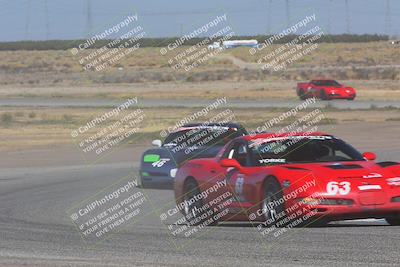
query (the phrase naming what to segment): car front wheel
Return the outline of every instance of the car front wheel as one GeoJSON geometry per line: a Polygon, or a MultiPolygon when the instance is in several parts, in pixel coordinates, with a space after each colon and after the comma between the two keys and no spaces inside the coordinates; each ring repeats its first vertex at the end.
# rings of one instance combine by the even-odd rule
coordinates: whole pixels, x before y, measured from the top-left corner
{"type": "Polygon", "coordinates": [[[321,101],[322,100],[329,100],[329,99],[325,91],[323,89],[320,94],[321,101]]]}
{"type": "Polygon", "coordinates": [[[299,90],[298,97],[299,95],[300,100],[305,100],[307,97],[306,92],[305,94],[304,90],[299,90]]]}
{"type": "Polygon", "coordinates": [[[203,207],[203,201],[201,197],[201,192],[195,180],[190,180],[185,184],[184,197],[184,213],[185,217],[189,224],[190,225],[198,225],[203,221],[201,218],[204,212],[203,207]]]}
{"type": "Polygon", "coordinates": [[[264,198],[262,202],[262,212],[266,226],[270,227],[273,226],[278,226],[276,227],[285,226],[279,224],[279,221],[285,217],[285,211],[283,198],[281,186],[276,179],[271,177],[266,180],[264,187],[264,198]]]}

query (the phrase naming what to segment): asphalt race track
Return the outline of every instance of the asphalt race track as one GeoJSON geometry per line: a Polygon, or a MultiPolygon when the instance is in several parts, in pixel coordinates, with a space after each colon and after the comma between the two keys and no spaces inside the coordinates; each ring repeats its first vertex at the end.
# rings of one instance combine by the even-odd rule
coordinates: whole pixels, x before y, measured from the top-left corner
{"type": "Polygon", "coordinates": [[[345,222],[320,228],[303,228],[289,229],[288,233],[279,238],[262,236],[251,224],[225,224],[204,229],[204,233],[191,237],[172,237],[167,228],[169,222],[161,223],[157,207],[173,201],[173,192],[163,190],[143,190],[154,206],[145,206],[142,210],[144,216],[102,242],[92,246],[84,243],[66,212],[72,206],[106,187],[122,177],[135,174],[137,166],[129,162],[121,163],[107,163],[89,166],[85,165],[19,168],[2,169],[0,176],[0,266],[142,266],[298,266],[399,266],[399,256],[400,227],[387,226],[384,221],[345,222]]]}
{"type": "MultiPolygon", "coordinates": [[[[35,97],[33,98],[14,98],[0,99],[0,107],[6,107],[10,106],[15,107],[50,107],[54,108],[67,107],[115,107],[121,104],[121,101],[115,99],[114,103],[108,99],[86,99],[62,98],[45,98],[35,97]]],[[[341,101],[318,101],[314,104],[310,104],[310,107],[319,108],[324,108],[329,107],[339,109],[369,109],[373,107],[376,108],[400,108],[400,101],[360,101],[356,100],[352,101],[343,100],[341,101]]],[[[251,100],[227,99],[226,107],[237,108],[293,108],[304,102],[299,100],[291,100],[287,101],[281,100],[261,100],[263,101],[251,100]]],[[[143,107],[148,107],[152,108],[157,107],[184,107],[189,108],[202,107],[216,100],[186,99],[179,100],[173,99],[164,99],[160,100],[156,99],[139,99],[138,106],[143,107]]]]}

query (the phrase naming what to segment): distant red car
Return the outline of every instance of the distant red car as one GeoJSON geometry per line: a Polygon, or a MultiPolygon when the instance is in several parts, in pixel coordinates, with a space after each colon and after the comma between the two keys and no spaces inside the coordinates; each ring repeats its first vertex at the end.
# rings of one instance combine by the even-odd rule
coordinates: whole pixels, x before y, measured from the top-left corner
{"type": "Polygon", "coordinates": [[[383,218],[393,225],[400,225],[400,164],[395,162],[374,163],[375,155],[369,152],[362,154],[343,141],[331,135],[316,132],[304,134],[261,134],[236,138],[226,145],[215,157],[191,160],[179,169],[175,181],[175,194],[177,205],[185,216],[193,220],[197,218],[206,218],[205,214],[214,216],[215,221],[258,221],[270,226],[283,225],[288,223],[287,217],[300,223],[298,219],[304,220],[301,224],[313,222],[324,223],[336,220],[372,218],[383,218]],[[222,215],[212,215],[224,206],[226,210],[222,215]]]}
{"type": "Polygon", "coordinates": [[[319,98],[323,100],[339,99],[343,99],[352,100],[356,97],[356,91],[352,87],[348,87],[341,84],[334,80],[312,80],[311,82],[305,83],[297,83],[297,94],[301,100],[313,97],[319,98]]]}

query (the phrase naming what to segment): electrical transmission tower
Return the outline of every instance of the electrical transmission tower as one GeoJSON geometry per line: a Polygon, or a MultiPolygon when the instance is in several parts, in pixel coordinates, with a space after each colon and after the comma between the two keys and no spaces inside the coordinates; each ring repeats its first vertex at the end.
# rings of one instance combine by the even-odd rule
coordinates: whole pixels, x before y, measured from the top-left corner
{"type": "Polygon", "coordinates": [[[91,33],[93,25],[92,22],[92,13],[91,0],[87,0],[87,32],[88,34],[91,33]]]}
{"type": "Polygon", "coordinates": [[[327,29],[328,34],[331,34],[331,23],[332,7],[332,0],[327,0],[329,1],[328,6],[329,4],[328,8],[327,29]]]}
{"type": "Polygon", "coordinates": [[[389,37],[391,34],[391,11],[390,0],[386,0],[386,4],[385,19],[385,32],[389,37]]]}
{"type": "Polygon", "coordinates": [[[290,27],[290,7],[289,0],[286,0],[286,19],[287,27],[290,27]]]}
{"type": "Polygon", "coordinates": [[[271,21],[272,21],[271,18],[272,1],[273,0],[269,0],[269,2],[267,10],[267,35],[271,35],[272,34],[271,21]]]}
{"type": "Polygon", "coordinates": [[[44,0],[44,4],[45,18],[46,35],[46,40],[49,40],[50,33],[49,20],[48,8],[48,4],[47,0],[44,0]]]}
{"type": "Polygon", "coordinates": [[[350,34],[350,20],[349,7],[348,0],[345,0],[346,20],[346,33],[349,34],[350,34]]]}
{"type": "Polygon", "coordinates": [[[30,15],[31,11],[30,13],[31,7],[31,0],[28,0],[27,3],[26,15],[25,28],[25,39],[28,40],[30,36],[30,15]]]}

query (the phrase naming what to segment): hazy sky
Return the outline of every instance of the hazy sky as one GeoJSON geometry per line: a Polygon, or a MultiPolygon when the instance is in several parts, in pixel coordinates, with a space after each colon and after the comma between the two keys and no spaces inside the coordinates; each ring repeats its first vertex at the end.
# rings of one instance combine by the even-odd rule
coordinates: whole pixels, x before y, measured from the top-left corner
{"type": "Polygon", "coordinates": [[[139,15],[139,23],[146,32],[148,37],[155,37],[178,36],[182,33],[186,33],[204,24],[217,15],[227,13],[228,23],[238,35],[254,35],[280,31],[289,24],[305,16],[313,13],[317,15],[318,23],[327,32],[336,33],[371,33],[400,35],[400,0],[348,0],[348,9],[344,0],[288,0],[289,4],[287,9],[286,0],[203,0],[199,1],[189,0],[144,0],[140,1],[126,0],[0,0],[0,41],[59,39],[72,39],[88,37],[89,28],[92,33],[100,32],[120,21],[129,13],[139,15]]]}

